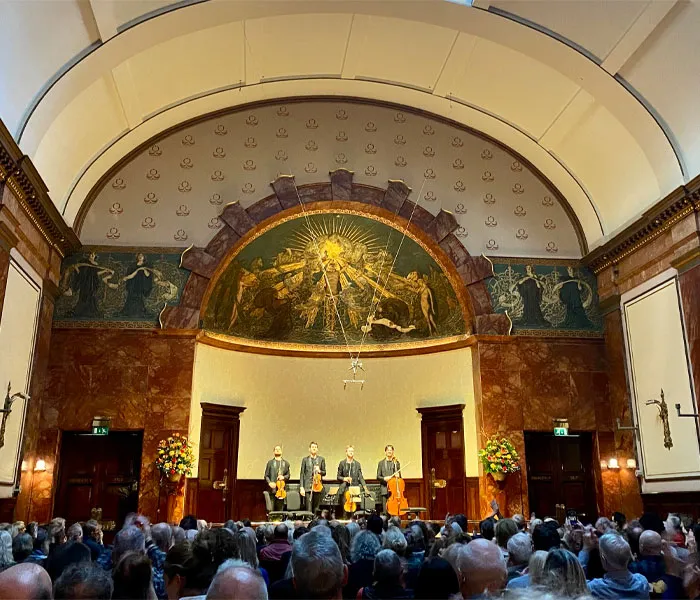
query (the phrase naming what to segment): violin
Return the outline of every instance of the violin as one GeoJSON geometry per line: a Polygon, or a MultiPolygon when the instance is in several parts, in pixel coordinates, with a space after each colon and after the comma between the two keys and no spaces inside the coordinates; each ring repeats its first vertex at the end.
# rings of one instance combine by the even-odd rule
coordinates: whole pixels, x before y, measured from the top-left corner
{"type": "Polygon", "coordinates": [[[357,507],[357,503],[352,500],[352,493],[348,490],[344,494],[345,500],[343,507],[345,512],[350,513],[354,513],[357,507]]]}
{"type": "Polygon", "coordinates": [[[312,492],[317,493],[321,492],[323,489],[322,477],[320,471],[316,471],[313,476],[312,488],[312,492]]]}
{"type": "MultiPolygon", "coordinates": [[[[285,487],[287,486],[282,475],[278,473],[278,478],[276,482],[276,486],[277,488],[275,494],[275,498],[282,500],[286,498],[287,494],[285,487]]],[[[280,467],[281,469],[281,464],[280,467]]]]}
{"type": "MultiPolygon", "coordinates": [[[[389,498],[387,500],[387,512],[392,516],[404,516],[408,511],[408,502],[405,493],[405,482],[399,475],[401,469],[398,469],[387,483],[387,488],[390,494],[389,498]]],[[[395,463],[397,459],[394,456],[395,463]]]]}

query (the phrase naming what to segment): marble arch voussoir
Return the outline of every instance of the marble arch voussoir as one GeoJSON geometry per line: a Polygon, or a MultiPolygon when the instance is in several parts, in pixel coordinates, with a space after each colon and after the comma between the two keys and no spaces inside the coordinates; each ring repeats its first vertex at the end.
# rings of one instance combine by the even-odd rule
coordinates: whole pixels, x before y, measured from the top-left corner
{"type": "Polygon", "coordinates": [[[181,266],[191,272],[179,305],[166,307],[160,317],[161,327],[165,329],[198,329],[200,325],[200,313],[207,286],[229,253],[244,236],[262,222],[301,203],[307,204],[340,201],[376,206],[406,219],[444,253],[454,268],[466,290],[470,312],[473,318],[472,329],[475,334],[505,335],[510,333],[511,323],[506,314],[494,314],[485,281],[494,274],[491,262],[484,256],[472,257],[454,233],[459,226],[453,214],[442,209],[436,216],[408,199],[412,190],[402,180],[390,180],[385,189],[353,183],[353,172],[346,169],[338,169],[330,172],[330,181],[297,186],[293,175],[280,176],[270,184],[274,192],[246,209],[237,202],[227,205],[219,217],[223,225],[205,248],[191,247],[182,254],[181,266]]]}

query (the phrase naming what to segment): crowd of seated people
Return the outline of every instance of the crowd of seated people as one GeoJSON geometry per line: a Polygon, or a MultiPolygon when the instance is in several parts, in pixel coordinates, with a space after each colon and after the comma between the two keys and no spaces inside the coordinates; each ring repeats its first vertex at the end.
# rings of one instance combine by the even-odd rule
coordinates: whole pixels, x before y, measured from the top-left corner
{"type": "Polygon", "coordinates": [[[552,519],[499,518],[498,509],[472,532],[464,515],[451,516],[442,524],[417,520],[408,522],[371,515],[346,523],[321,518],[309,523],[289,522],[264,524],[252,529],[250,521],[229,521],[219,528],[188,515],[176,526],[150,523],[143,515],[130,515],[110,545],[104,545],[100,524],[94,520],[68,526],[60,517],[43,526],[33,523],[0,524],[0,599],[70,599],[179,600],[184,598],[221,599],[373,599],[566,598],[700,598],[700,563],[695,539],[700,527],[671,514],[665,521],[651,512],[629,523],[618,512],[612,520],[602,518],[588,527],[568,519],[563,525],[552,519]]]}

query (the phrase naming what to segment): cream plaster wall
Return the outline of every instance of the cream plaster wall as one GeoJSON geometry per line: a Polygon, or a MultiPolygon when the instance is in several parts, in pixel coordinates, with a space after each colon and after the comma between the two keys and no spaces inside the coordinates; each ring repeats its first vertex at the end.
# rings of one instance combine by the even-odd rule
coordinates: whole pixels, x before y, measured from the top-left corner
{"type": "Polygon", "coordinates": [[[306,455],[310,440],[318,441],[330,475],[333,479],[338,462],[343,458],[346,444],[354,443],[357,459],[362,463],[365,476],[374,478],[377,463],[382,457],[385,444],[394,443],[398,457],[406,467],[404,474],[407,478],[422,477],[420,418],[416,407],[464,403],[466,475],[478,476],[476,428],[471,348],[418,356],[364,359],[364,389],[353,385],[344,390],[342,380],[349,377],[349,359],[327,358],[301,358],[255,355],[198,344],[196,349],[189,437],[198,443],[201,424],[201,402],[247,407],[241,418],[238,477],[244,479],[262,479],[266,461],[271,457],[274,444],[284,444],[285,457],[292,463],[292,478],[298,478],[300,461],[306,455]]]}
{"type": "Polygon", "coordinates": [[[640,441],[638,449],[641,453],[645,484],[650,480],[687,478],[700,476],[700,457],[696,419],[678,417],[675,404],[680,403],[683,413],[696,412],[690,381],[690,375],[675,272],[667,272],[639,289],[623,296],[629,371],[636,422],[640,429],[640,441]],[[664,448],[664,432],[657,405],[645,405],[648,399],[659,399],[662,387],[668,407],[670,428],[673,444],[671,449],[664,448]]]}

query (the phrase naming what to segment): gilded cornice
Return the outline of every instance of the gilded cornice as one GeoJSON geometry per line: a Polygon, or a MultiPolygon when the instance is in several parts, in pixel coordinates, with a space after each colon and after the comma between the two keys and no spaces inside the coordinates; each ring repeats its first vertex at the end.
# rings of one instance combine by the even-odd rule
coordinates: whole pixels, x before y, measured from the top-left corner
{"type": "Polygon", "coordinates": [[[65,222],[49,196],[47,187],[39,175],[30,158],[22,153],[4,124],[0,120],[0,183],[5,183],[17,198],[20,204],[34,225],[44,238],[62,257],[79,248],[81,244],[76,234],[65,222]]]}
{"type": "Polygon", "coordinates": [[[627,257],[668,230],[687,216],[695,212],[700,212],[700,175],[686,185],[679,187],[643,214],[641,218],[603,245],[597,248],[584,257],[583,262],[596,274],[613,265],[619,263],[627,257]]]}

